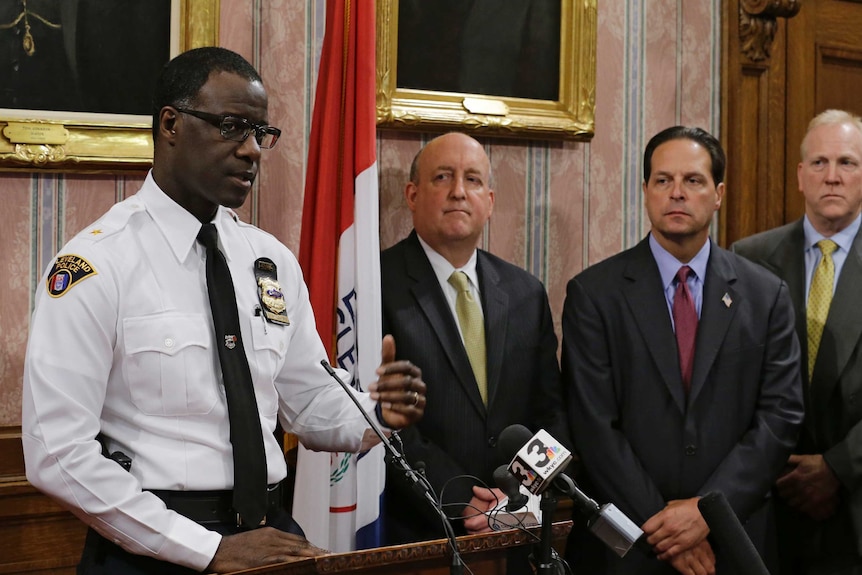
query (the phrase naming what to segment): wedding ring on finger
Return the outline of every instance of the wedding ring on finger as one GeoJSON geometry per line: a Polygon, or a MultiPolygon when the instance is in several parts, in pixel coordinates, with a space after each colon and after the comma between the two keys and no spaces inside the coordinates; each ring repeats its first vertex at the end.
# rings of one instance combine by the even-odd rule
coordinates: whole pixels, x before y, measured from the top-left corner
{"type": "Polygon", "coordinates": [[[418,392],[414,391],[412,391],[413,401],[411,405],[413,406],[417,406],[419,401],[419,396],[418,392]]]}

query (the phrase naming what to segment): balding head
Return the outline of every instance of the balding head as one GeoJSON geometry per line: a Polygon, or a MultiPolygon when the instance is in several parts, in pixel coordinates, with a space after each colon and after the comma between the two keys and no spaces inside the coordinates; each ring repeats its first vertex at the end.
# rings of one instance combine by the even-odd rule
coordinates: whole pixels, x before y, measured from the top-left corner
{"type": "Polygon", "coordinates": [[[405,189],[405,197],[413,215],[414,227],[421,238],[456,267],[462,266],[471,255],[492,212],[494,200],[494,193],[490,186],[490,162],[481,144],[473,138],[461,133],[451,132],[433,139],[416,156],[411,167],[410,181],[405,189]]]}

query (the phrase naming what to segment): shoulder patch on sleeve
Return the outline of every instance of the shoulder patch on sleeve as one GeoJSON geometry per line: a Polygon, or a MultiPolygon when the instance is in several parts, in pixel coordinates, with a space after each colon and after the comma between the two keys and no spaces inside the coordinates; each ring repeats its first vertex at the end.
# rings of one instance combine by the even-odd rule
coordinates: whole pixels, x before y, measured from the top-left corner
{"type": "Polygon", "coordinates": [[[86,260],[78,255],[69,254],[58,256],[48,276],[46,287],[49,295],[55,298],[60,297],[70,290],[72,286],[89,277],[98,273],[94,267],[86,260]]]}

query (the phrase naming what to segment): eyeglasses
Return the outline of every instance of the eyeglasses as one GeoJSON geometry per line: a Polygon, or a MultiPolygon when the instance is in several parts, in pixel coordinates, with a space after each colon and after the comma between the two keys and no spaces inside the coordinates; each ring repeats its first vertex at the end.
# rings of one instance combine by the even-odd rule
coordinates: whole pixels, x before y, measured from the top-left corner
{"type": "Polygon", "coordinates": [[[281,134],[281,130],[272,126],[255,124],[244,118],[231,115],[218,115],[190,109],[176,108],[178,112],[188,114],[203,120],[219,129],[221,136],[228,140],[240,142],[244,142],[253,131],[255,138],[261,149],[270,149],[275,145],[281,134]]]}

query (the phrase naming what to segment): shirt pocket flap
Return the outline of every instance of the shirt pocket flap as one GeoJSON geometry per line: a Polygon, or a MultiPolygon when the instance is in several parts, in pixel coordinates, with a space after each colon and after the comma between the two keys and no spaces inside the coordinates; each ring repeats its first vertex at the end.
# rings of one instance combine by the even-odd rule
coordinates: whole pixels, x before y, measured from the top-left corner
{"type": "Polygon", "coordinates": [[[123,319],[126,351],[129,355],[145,352],[157,352],[172,356],[192,346],[207,348],[211,339],[210,328],[203,315],[199,314],[179,313],[166,313],[155,316],[129,317],[123,319]]]}

